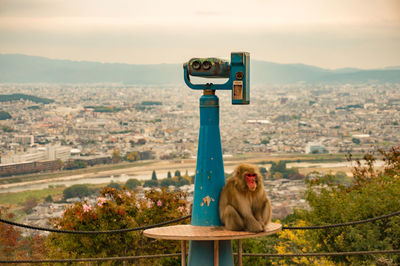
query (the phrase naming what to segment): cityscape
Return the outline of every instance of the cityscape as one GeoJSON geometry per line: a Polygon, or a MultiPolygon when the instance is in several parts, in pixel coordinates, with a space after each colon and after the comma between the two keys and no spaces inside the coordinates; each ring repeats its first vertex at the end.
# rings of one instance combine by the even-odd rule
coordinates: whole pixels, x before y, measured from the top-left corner
{"type": "MultiPolygon", "coordinates": [[[[45,104],[22,100],[2,103],[2,110],[10,114],[12,118],[0,121],[0,125],[3,129],[0,141],[1,165],[39,160],[66,160],[72,157],[109,156],[116,150],[123,155],[133,151],[139,152],[147,159],[184,159],[196,157],[199,125],[199,111],[198,102],[202,92],[192,91],[185,86],[167,87],[154,87],[126,86],[114,84],[102,85],[1,85],[0,90],[5,94],[21,93],[51,99],[55,102],[45,104]],[[100,106],[107,110],[99,110],[100,106]]],[[[259,86],[252,89],[251,104],[247,106],[236,106],[231,104],[231,95],[227,92],[216,93],[220,100],[220,123],[223,152],[225,156],[237,154],[256,152],[271,154],[304,153],[364,153],[373,149],[393,146],[400,142],[400,84],[377,84],[307,86],[303,85],[273,86],[259,86]]]]}

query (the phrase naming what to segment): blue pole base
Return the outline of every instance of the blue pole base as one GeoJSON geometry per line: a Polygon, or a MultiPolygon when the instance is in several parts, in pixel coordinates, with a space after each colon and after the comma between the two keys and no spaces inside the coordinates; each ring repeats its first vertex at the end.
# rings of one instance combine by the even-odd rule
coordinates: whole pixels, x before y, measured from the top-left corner
{"type": "MultiPolygon", "coordinates": [[[[209,266],[214,265],[214,241],[190,241],[189,246],[189,252],[188,265],[193,266],[209,266]]],[[[220,240],[219,243],[219,265],[224,266],[233,266],[233,260],[231,240],[220,240]]]]}

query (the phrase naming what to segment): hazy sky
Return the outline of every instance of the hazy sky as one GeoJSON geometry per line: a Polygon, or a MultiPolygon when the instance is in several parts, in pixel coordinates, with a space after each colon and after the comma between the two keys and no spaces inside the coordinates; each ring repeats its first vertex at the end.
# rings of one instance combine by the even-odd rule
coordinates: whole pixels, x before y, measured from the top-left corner
{"type": "Polygon", "coordinates": [[[18,53],[64,59],[145,64],[154,63],[181,63],[193,57],[202,56],[218,56],[229,57],[231,51],[248,51],[253,59],[284,63],[302,63],[329,68],[351,67],[372,68],[400,65],[400,0],[248,0],[244,1],[228,0],[98,0],[0,0],[0,53],[18,53]]]}

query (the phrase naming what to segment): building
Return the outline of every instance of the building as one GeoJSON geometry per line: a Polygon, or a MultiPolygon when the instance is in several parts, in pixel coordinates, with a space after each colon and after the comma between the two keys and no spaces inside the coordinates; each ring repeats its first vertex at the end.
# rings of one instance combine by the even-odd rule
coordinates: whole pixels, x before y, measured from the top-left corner
{"type": "Polygon", "coordinates": [[[34,148],[30,149],[28,152],[24,153],[13,154],[5,155],[1,157],[1,164],[11,164],[28,162],[32,162],[50,160],[62,160],[64,161],[70,158],[71,154],[71,147],[67,146],[55,145],[48,145],[44,147],[34,148]]]}
{"type": "Polygon", "coordinates": [[[310,143],[307,143],[305,148],[305,152],[309,154],[322,153],[327,153],[327,151],[324,146],[319,143],[312,142],[308,142],[310,143]]]}

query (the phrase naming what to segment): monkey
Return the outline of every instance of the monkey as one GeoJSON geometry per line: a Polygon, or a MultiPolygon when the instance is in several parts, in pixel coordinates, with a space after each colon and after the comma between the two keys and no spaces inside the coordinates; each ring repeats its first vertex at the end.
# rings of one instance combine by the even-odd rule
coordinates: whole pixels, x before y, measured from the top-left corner
{"type": "Polygon", "coordinates": [[[219,205],[219,214],[221,222],[227,230],[238,231],[242,231],[259,232],[266,231],[267,224],[271,222],[271,203],[264,190],[263,180],[258,168],[256,166],[248,164],[240,164],[235,168],[233,176],[228,179],[220,194],[219,205]]]}

